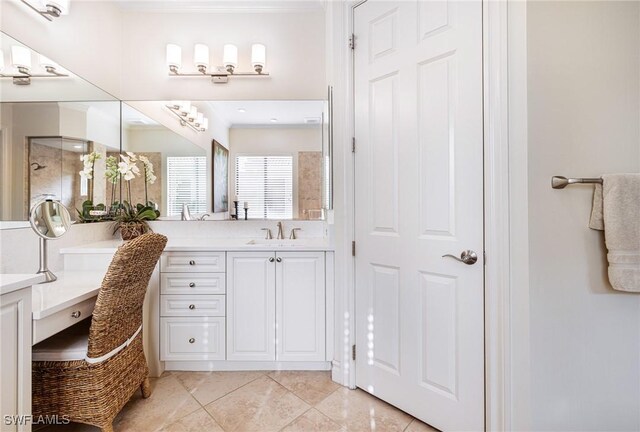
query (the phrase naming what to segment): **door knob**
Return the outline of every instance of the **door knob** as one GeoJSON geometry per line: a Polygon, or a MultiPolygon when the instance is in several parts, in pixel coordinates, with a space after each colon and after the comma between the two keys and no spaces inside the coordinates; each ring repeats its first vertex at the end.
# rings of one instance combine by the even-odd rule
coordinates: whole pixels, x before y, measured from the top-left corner
{"type": "Polygon", "coordinates": [[[269,260],[269,262],[274,262],[275,260],[275,258],[274,257],[270,257],[269,260]]]}
{"type": "Polygon", "coordinates": [[[461,253],[460,258],[450,254],[446,254],[441,257],[449,257],[468,265],[472,265],[476,263],[478,259],[476,252],[475,252],[471,250],[466,250],[461,253]]]}
{"type": "Polygon", "coordinates": [[[282,258],[281,257],[277,257],[279,258],[276,258],[276,260],[278,263],[282,262],[282,258]]]}

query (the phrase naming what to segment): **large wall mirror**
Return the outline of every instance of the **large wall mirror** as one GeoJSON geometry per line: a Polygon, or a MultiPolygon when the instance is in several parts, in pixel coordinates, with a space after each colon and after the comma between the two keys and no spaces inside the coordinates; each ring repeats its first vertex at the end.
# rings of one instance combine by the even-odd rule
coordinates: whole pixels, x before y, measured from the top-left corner
{"type": "Polygon", "coordinates": [[[331,159],[328,135],[328,101],[318,100],[290,101],[245,101],[129,101],[123,104],[123,138],[122,149],[126,157],[140,161],[140,156],[151,163],[153,168],[152,182],[142,180],[145,164],[139,163],[140,180],[134,179],[123,186],[123,191],[131,191],[131,199],[136,203],[149,199],[161,212],[160,220],[180,220],[185,203],[194,217],[214,220],[233,219],[290,219],[323,220],[330,205],[331,185],[331,159]]]}
{"type": "Polygon", "coordinates": [[[32,203],[44,197],[60,200],[69,210],[74,220],[81,219],[83,204],[89,200],[94,204],[108,204],[107,182],[105,176],[107,154],[120,150],[120,103],[114,97],[1,32],[0,42],[5,67],[0,73],[0,217],[3,227],[27,226],[28,215],[32,203]],[[17,222],[12,225],[4,221],[17,222]]]}

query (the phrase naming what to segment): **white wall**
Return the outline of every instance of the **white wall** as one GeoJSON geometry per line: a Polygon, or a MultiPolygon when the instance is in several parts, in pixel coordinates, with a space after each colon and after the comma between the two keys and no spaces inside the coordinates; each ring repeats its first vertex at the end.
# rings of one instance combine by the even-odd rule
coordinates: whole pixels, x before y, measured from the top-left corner
{"type": "Polygon", "coordinates": [[[324,13],[321,8],[316,11],[281,13],[171,13],[129,12],[124,14],[123,54],[122,61],[127,71],[123,73],[122,92],[126,99],[155,100],[187,99],[194,100],[276,99],[323,99],[326,95],[324,36],[324,13]],[[256,42],[264,43],[267,48],[267,70],[271,75],[267,78],[231,78],[227,84],[214,85],[208,78],[181,78],[169,77],[165,61],[166,43],[176,43],[182,47],[183,69],[195,71],[192,60],[194,43],[206,43],[210,49],[211,63],[221,66],[223,44],[234,43],[239,51],[239,70],[250,71],[250,45],[256,42]]]}
{"type": "Polygon", "coordinates": [[[257,128],[230,128],[229,138],[230,142],[229,167],[229,197],[235,196],[235,177],[236,173],[235,160],[238,155],[293,155],[293,218],[299,218],[298,205],[298,193],[297,189],[298,177],[297,164],[298,166],[297,153],[303,151],[322,151],[322,132],[321,127],[301,128],[275,128],[271,127],[257,128]]]}
{"type": "Polygon", "coordinates": [[[527,2],[528,70],[529,247],[531,358],[531,430],[640,430],[640,296],[613,291],[607,280],[603,235],[588,228],[592,190],[591,186],[575,186],[562,190],[550,189],[550,176],[555,175],[594,177],[604,173],[640,172],[640,11],[638,2],[527,2]]]}

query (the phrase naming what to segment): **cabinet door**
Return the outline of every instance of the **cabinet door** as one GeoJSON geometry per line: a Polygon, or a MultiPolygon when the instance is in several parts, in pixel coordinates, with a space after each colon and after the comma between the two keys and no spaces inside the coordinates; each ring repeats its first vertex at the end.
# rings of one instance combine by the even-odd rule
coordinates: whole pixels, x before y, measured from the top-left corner
{"type": "MultiPolygon", "coordinates": [[[[0,414],[5,415],[31,415],[31,288],[26,288],[0,296],[0,322],[2,345],[0,352],[0,414]]],[[[6,425],[3,422],[2,431],[31,431],[30,423],[21,426],[13,425],[6,425]]]]}
{"type": "Polygon", "coordinates": [[[274,260],[276,255],[272,252],[229,252],[227,258],[227,360],[260,360],[271,361],[275,360],[275,269],[274,260]]]}
{"type": "Polygon", "coordinates": [[[277,253],[276,266],[276,297],[277,361],[325,361],[325,252],[284,252],[277,253]]]}

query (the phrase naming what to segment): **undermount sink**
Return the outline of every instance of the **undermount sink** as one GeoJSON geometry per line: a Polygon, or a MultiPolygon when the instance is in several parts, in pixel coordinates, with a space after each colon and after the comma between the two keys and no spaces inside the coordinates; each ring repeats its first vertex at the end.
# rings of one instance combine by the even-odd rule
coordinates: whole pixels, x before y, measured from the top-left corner
{"type": "Polygon", "coordinates": [[[300,247],[305,246],[304,240],[282,239],[262,239],[260,240],[251,240],[247,242],[247,245],[252,246],[263,246],[286,247],[300,247]]]}

